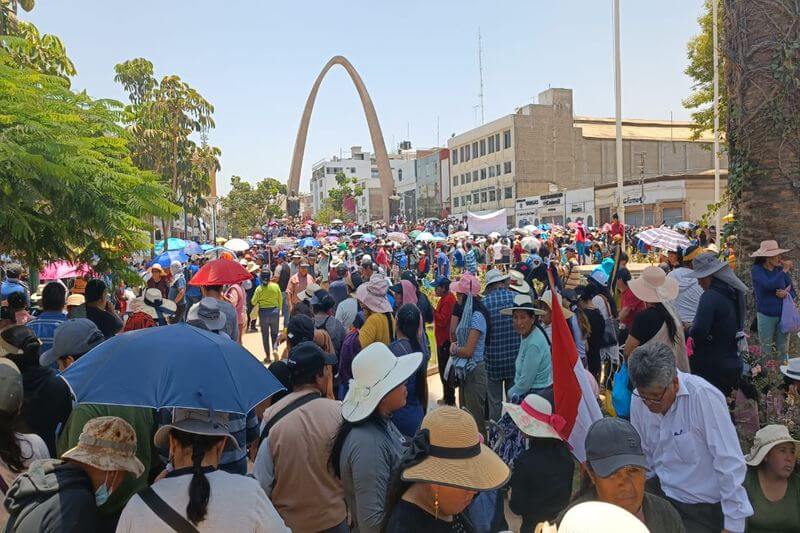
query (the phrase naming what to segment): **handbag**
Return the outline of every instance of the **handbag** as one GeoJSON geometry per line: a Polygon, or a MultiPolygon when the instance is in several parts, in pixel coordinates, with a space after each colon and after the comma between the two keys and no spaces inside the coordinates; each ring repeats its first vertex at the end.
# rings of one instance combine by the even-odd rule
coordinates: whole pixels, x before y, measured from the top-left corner
{"type": "Polygon", "coordinates": [[[621,366],[615,375],[612,390],[612,403],[617,417],[630,418],[630,408],[632,396],[632,392],[629,386],[629,379],[627,365],[627,361],[623,361],[621,366]]]}
{"type": "Polygon", "coordinates": [[[603,296],[603,300],[605,304],[609,318],[605,319],[605,326],[604,328],[601,346],[604,347],[614,346],[618,345],[618,340],[619,324],[617,318],[613,317],[609,303],[606,300],[603,296]]]}
{"type": "MultiPolygon", "coordinates": [[[[800,332],[800,313],[797,308],[791,295],[787,294],[782,303],[782,308],[780,324],[783,333],[788,334],[800,332]]],[[[789,289],[787,288],[787,293],[789,289]]]]}

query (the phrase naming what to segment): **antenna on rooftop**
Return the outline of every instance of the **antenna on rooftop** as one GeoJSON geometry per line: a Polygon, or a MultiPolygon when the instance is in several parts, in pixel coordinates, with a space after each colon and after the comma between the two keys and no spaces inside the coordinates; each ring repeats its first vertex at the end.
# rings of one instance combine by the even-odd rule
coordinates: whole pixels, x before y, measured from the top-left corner
{"type": "Polygon", "coordinates": [[[482,55],[482,44],[480,28],[479,26],[478,31],[478,49],[479,71],[480,83],[479,100],[481,124],[484,124],[485,121],[484,116],[484,95],[483,78],[482,55]]]}

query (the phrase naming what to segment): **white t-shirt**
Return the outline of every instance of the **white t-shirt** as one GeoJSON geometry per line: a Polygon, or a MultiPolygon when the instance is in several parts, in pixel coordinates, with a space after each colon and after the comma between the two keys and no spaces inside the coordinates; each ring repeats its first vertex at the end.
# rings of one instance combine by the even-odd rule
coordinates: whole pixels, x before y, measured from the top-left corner
{"type": "Polygon", "coordinates": [[[492,245],[493,252],[494,256],[494,260],[497,262],[501,260],[502,258],[502,244],[498,241],[492,245]]]}
{"type": "MultiPolygon", "coordinates": [[[[35,434],[27,434],[15,433],[21,450],[24,467],[28,467],[31,462],[41,459],[46,459],[50,457],[48,449],[42,438],[35,434]]],[[[15,472],[10,469],[2,459],[0,459],[0,475],[9,487],[21,472],[15,472]]],[[[0,506],[0,523],[5,524],[9,517],[8,512],[4,506],[0,506]]]]}
{"type": "MultiPolygon", "coordinates": [[[[256,480],[249,477],[217,470],[206,474],[211,494],[208,505],[206,518],[194,527],[202,532],[241,531],[271,533],[291,533],[286,525],[256,480]]],[[[135,532],[149,533],[156,532],[173,533],[172,529],[144,503],[138,495],[134,495],[123,510],[116,530],[118,533],[135,532]]],[[[188,488],[193,475],[188,474],[161,479],[152,485],[152,489],[171,507],[186,519],[186,507],[189,501],[188,488]]]]}

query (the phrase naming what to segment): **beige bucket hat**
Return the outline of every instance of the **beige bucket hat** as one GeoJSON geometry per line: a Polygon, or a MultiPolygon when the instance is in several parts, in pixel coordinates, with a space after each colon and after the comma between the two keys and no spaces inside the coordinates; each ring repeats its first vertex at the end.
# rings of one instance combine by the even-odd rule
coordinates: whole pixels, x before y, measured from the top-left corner
{"type": "MultiPolygon", "coordinates": [[[[552,301],[553,295],[550,289],[547,289],[538,299],[537,301],[541,302],[548,306],[552,311],[552,301]]],[[[568,308],[563,305],[563,300],[562,295],[557,293],[557,300],[559,304],[561,304],[562,309],[565,319],[568,320],[575,314],[568,308]]]]}
{"type": "Polygon", "coordinates": [[[679,284],[676,280],[667,277],[665,272],[661,268],[654,266],[648,266],[642,272],[639,278],[630,281],[628,285],[636,297],[645,302],[650,303],[660,303],[672,301],[677,297],[679,290],[679,284]]]}
{"type": "Polygon", "coordinates": [[[124,470],[134,474],[138,478],[143,474],[145,467],[136,456],[137,444],[136,433],[129,423],[119,417],[109,416],[104,416],[90,419],[84,426],[76,446],[64,453],[61,457],[92,466],[104,471],[124,470]]]}
{"type": "Polygon", "coordinates": [[[456,407],[444,406],[428,413],[424,418],[411,446],[424,457],[420,462],[404,469],[401,474],[403,480],[409,482],[419,482],[456,487],[476,491],[494,490],[504,485],[510,477],[510,469],[488,446],[480,443],[477,425],[473,417],[467,412],[456,407]]]}
{"type": "Polygon", "coordinates": [[[760,246],[756,251],[750,254],[750,257],[773,257],[791,251],[791,249],[783,249],[779,247],[777,241],[773,240],[764,240],[766,241],[761,241],[760,246]]]}
{"type": "Polygon", "coordinates": [[[771,449],[780,444],[790,442],[795,444],[795,453],[800,458],[800,441],[793,439],[785,425],[770,424],[765,426],[756,432],[753,444],[750,453],[745,456],[746,463],[751,466],[759,466],[771,449]]]}

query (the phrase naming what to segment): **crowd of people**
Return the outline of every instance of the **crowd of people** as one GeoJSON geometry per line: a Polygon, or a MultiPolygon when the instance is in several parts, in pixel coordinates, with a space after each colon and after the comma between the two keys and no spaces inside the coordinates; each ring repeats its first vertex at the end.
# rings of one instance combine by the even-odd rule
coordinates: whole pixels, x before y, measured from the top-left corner
{"type": "Polygon", "coordinates": [[[755,434],[752,449],[743,454],[728,402],[758,370],[783,373],[787,397],[797,398],[800,367],[789,355],[784,308],[795,297],[787,251],[771,240],[752,251],[752,291],[732,271],[729,253],[709,246],[708,237],[687,230],[687,243],[640,270],[628,264],[630,254],[651,253],[615,219],[607,228],[541,226],[477,238],[455,220],[369,226],[293,224],[270,225],[249,250],[143,265],[141,282],[130,287],[99,274],[48,282],[32,293],[19,264],[6,263],[0,288],[0,487],[6,498],[0,514],[9,531],[389,531],[493,532],[511,529],[505,503],[525,531],[767,532],[800,530],[799,443],[784,425],[766,425],[755,434]],[[172,405],[158,409],[138,405],[78,403],[61,373],[113,337],[141,335],[182,322],[241,345],[244,333],[260,331],[265,364],[284,389],[246,412],[234,413],[172,405]],[[595,420],[585,435],[585,457],[576,457],[555,395],[553,337],[561,319],[566,321],[585,381],[608,416],[595,420]],[[747,360],[746,297],[753,293],[762,358],[758,365],[747,360]],[[227,284],[207,273],[222,261],[240,276],[227,284]],[[444,394],[438,399],[428,392],[428,370],[435,363],[444,394]]]}

